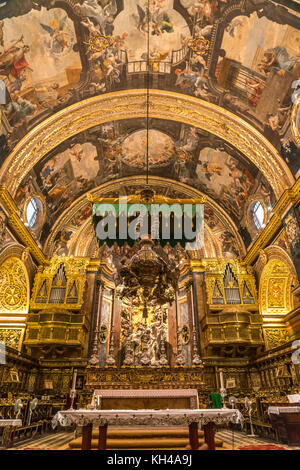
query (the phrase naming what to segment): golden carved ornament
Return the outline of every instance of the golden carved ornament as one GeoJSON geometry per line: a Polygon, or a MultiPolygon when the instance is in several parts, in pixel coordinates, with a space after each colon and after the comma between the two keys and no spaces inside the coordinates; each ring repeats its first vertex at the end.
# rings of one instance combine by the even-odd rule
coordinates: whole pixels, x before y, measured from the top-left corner
{"type": "Polygon", "coordinates": [[[293,274],[286,263],[279,259],[274,258],[269,260],[263,270],[260,280],[259,298],[260,312],[264,315],[277,314],[284,315],[291,311],[293,303],[291,292],[291,287],[293,279],[293,274]]]}
{"type": "Polygon", "coordinates": [[[287,330],[283,328],[265,328],[264,331],[267,349],[272,349],[288,342],[290,341],[289,336],[287,330]]]}
{"type": "Polygon", "coordinates": [[[13,257],[6,259],[0,267],[0,313],[28,313],[29,291],[29,281],[25,266],[21,260],[13,257]]]}
{"type": "Polygon", "coordinates": [[[298,92],[296,99],[296,100],[292,109],[291,120],[291,128],[293,136],[294,141],[297,146],[300,147],[300,92],[298,92]]]}
{"type": "Polygon", "coordinates": [[[22,341],[24,334],[25,329],[23,328],[0,328],[0,341],[1,341],[7,346],[19,350],[21,349],[22,341]]]}
{"type": "Polygon", "coordinates": [[[273,215],[255,242],[250,248],[248,252],[243,261],[243,263],[247,264],[251,264],[260,253],[262,249],[264,249],[272,239],[276,233],[282,226],[282,219],[288,208],[292,205],[296,205],[300,200],[300,179],[298,179],[292,188],[286,190],[280,198],[272,212],[273,212],[273,215]]]}
{"type": "MultiPolygon", "coordinates": [[[[67,139],[83,131],[109,121],[128,119],[146,116],[147,109],[145,100],[146,89],[113,92],[98,96],[82,101],[62,110],[50,117],[30,131],[16,146],[7,158],[0,171],[0,181],[5,183],[13,195],[26,175],[41,158],[67,139]]],[[[177,93],[158,90],[150,90],[150,103],[149,110],[150,118],[165,119],[184,123],[202,129],[219,137],[231,144],[245,155],[262,173],[271,186],[277,198],[294,183],[294,178],[285,163],[271,143],[252,126],[230,112],[218,106],[200,99],[177,93]]]]}
{"type": "Polygon", "coordinates": [[[53,303],[51,303],[50,294],[52,288],[61,288],[62,284],[60,279],[54,286],[54,279],[60,268],[63,265],[66,280],[65,293],[66,293],[64,302],[54,303],[65,309],[80,309],[83,303],[83,297],[86,279],[86,274],[90,260],[87,258],[76,258],[72,256],[68,257],[61,256],[63,257],[54,256],[51,260],[50,265],[45,267],[40,266],[35,277],[31,300],[30,304],[32,309],[36,310],[45,309],[49,309],[53,303]],[[68,302],[67,299],[75,285],[76,294],[76,302],[68,302]],[[39,298],[39,302],[37,302],[37,296],[39,298]],[[42,296],[43,301],[40,300],[42,296]]]}
{"type": "Polygon", "coordinates": [[[203,259],[202,262],[206,273],[205,278],[207,297],[207,303],[215,308],[221,308],[223,309],[226,304],[226,299],[223,279],[224,277],[226,266],[229,265],[238,283],[239,292],[240,294],[241,304],[243,304],[243,292],[245,284],[253,297],[254,303],[252,304],[246,304],[248,309],[257,309],[258,299],[255,279],[251,267],[243,264],[237,259],[223,259],[203,259]],[[224,304],[213,304],[213,293],[216,285],[218,286],[224,300],[224,304]]]}

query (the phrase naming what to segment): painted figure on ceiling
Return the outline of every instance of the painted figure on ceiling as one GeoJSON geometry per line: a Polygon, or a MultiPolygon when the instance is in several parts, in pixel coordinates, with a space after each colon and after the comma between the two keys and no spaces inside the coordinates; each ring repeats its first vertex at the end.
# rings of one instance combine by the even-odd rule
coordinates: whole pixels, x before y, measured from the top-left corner
{"type": "Polygon", "coordinates": [[[5,76],[10,77],[10,79],[20,80],[22,76],[24,70],[28,69],[32,71],[26,59],[26,53],[30,52],[30,47],[24,43],[23,36],[17,40],[3,52],[0,56],[0,74],[5,76]]]}
{"type": "Polygon", "coordinates": [[[48,33],[50,37],[47,43],[50,53],[55,54],[62,54],[65,50],[69,50],[72,45],[71,36],[70,32],[66,29],[66,25],[67,15],[65,15],[60,21],[53,19],[49,25],[41,23],[41,27],[48,33]]]}
{"type": "Polygon", "coordinates": [[[112,35],[114,28],[113,22],[114,20],[114,16],[117,12],[117,7],[116,0],[110,0],[108,4],[103,7],[97,0],[85,0],[82,5],[77,2],[77,8],[82,16],[90,19],[93,23],[97,31],[104,35],[112,35]]]}
{"type": "Polygon", "coordinates": [[[267,75],[273,70],[282,74],[286,71],[292,71],[296,69],[296,67],[300,65],[300,57],[293,57],[289,55],[285,47],[281,46],[276,46],[276,47],[268,49],[264,52],[264,56],[261,62],[258,66],[259,70],[263,72],[267,75]]]}
{"type": "Polygon", "coordinates": [[[174,26],[167,11],[161,10],[164,6],[165,3],[154,1],[150,5],[150,10],[147,2],[144,9],[137,3],[137,14],[133,14],[133,18],[135,19],[137,28],[140,32],[147,33],[148,31],[148,24],[149,24],[151,35],[155,36],[160,36],[164,33],[174,33],[174,26]]]}
{"type": "Polygon", "coordinates": [[[67,230],[63,229],[63,230],[58,232],[55,238],[54,242],[55,250],[55,254],[59,256],[65,255],[67,256],[69,252],[69,250],[68,246],[73,234],[73,230],[67,230]]]}

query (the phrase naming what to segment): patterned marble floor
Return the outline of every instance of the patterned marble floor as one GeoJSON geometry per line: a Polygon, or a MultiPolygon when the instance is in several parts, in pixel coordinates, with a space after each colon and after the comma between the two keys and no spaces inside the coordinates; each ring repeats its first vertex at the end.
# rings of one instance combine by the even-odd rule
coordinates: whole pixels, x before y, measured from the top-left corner
{"type": "Polygon", "coordinates": [[[13,448],[8,450],[18,449],[20,450],[24,449],[28,449],[54,450],[66,445],[69,442],[74,439],[74,432],[70,431],[68,432],[61,432],[51,433],[47,434],[42,437],[35,437],[23,440],[14,444],[13,448]]]}
{"type": "Polygon", "coordinates": [[[216,433],[216,437],[217,437],[230,446],[230,450],[238,450],[239,447],[253,445],[263,445],[270,444],[277,445],[284,448],[288,450],[300,450],[300,445],[299,447],[293,446],[293,447],[283,444],[275,442],[271,440],[260,437],[250,437],[245,433],[235,430],[233,434],[231,430],[225,429],[216,433]]]}

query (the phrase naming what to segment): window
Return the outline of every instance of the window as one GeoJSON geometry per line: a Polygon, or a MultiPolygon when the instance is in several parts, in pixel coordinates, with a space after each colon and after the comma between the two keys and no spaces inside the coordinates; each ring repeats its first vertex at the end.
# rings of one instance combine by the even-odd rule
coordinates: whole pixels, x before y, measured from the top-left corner
{"type": "Polygon", "coordinates": [[[257,229],[260,229],[262,227],[264,220],[264,210],[261,203],[258,201],[256,201],[253,206],[253,210],[252,208],[253,214],[253,220],[255,225],[257,229]]]}
{"type": "Polygon", "coordinates": [[[31,198],[28,203],[26,209],[26,216],[27,222],[30,227],[30,228],[34,228],[38,225],[39,219],[43,212],[43,206],[41,201],[37,198],[31,198]]]}

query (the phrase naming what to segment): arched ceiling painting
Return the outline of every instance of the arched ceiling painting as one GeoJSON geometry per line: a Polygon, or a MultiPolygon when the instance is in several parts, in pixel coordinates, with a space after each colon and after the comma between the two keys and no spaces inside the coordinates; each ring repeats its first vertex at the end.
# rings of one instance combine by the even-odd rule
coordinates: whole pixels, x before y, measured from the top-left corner
{"type": "MultiPolygon", "coordinates": [[[[150,7],[150,44],[149,79],[151,88],[185,94],[228,110],[262,135],[275,147],[289,180],[299,177],[300,157],[291,129],[292,96],[296,80],[300,78],[300,19],[295,1],[285,2],[250,0],[141,0],[46,0],[0,1],[0,76],[7,88],[6,104],[1,103],[0,162],[3,168],[8,165],[14,148],[28,132],[59,111],[88,98],[114,91],[144,89],[147,82],[147,8],[150,7]]],[[[65,140],[29,167],[14,195],[22,217],[29,196],[37,196],[43,201],[46,213],[43,222],[34,235],[47,250],[68,254],[72,239],[91,214],[84,195],[117,180],[139,178],[145,173],[146,123],[142,117],[110,121],[108,115],[106,123],[92,127],[65,140]],[[70,209],[73,216],[66,221],[66,215],[70,209]],[[55,244],[50,250],[49,239],[55,244]]],[[[256,164],[233,145],[211,133],[177,120],[150,118],[150,175],[158,181],[167,178],[208,196],[213,203],[206,206],[206,224],[216,238],[215,255],[241,256],[253,237],[247,219],[249,200],[263,200],[267,220],[276,202],[276,191],[256,164]]],[[[176,191],[166,184],[163,191],[167,196],[176,191]]],[[[128,194],[131,185],[122,183],[123,192],[128,194]]],[[[2,171],[2,181],[5,185],[6,174],[2,171]]]]}

